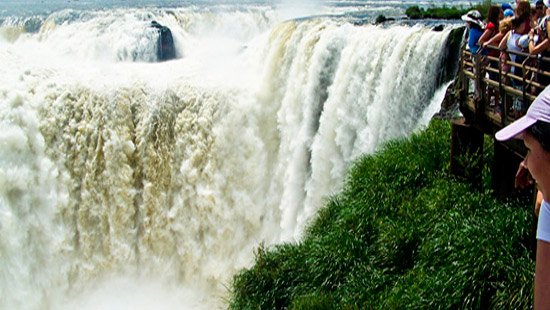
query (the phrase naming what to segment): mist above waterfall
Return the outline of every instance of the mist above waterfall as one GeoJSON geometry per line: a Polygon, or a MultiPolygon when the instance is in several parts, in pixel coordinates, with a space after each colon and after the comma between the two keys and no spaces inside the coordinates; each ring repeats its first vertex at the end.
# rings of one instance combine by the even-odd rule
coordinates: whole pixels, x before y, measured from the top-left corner
{"type": "Polygon", "coordinates": [[[324,7],[326,2],[325,0],[302,0],[298,1],[286,0],[279,0],[275,6],[277,10],[283,19],[286,20],[304,17],[312,16],[323,13],[325,11],[324,7]]]}

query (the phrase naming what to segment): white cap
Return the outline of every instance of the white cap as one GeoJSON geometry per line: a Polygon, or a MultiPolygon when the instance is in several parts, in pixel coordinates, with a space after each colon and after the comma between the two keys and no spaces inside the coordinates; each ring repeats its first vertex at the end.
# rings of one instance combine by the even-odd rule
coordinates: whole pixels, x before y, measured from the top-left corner
{"type": "Polygon", "coordinates": [[[513,122],[496,133],[495,138],[500,141],[504,141],[513,138],[522,138],[522,133],[528,128],[538,121],[542,121],[550,123],[550,87],[547,87],[541,92],[533,102],[525,115],[513,122]]]}
{"type": "Polygon", "coordinates": [[[485,25],[481,19],[482,19],[482,17],[479,11],[475,10],[471,10],[466,14],[461,17],[461,19],[465,21],[474,23],[478,25],[481,29],[485,29],[485,25]]]}

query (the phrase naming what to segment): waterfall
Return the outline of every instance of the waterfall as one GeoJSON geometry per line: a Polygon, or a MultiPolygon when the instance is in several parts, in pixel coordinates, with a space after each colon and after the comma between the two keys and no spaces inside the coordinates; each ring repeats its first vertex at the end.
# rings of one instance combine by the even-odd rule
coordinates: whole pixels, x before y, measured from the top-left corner
{"type": "Polygon", "coordinates": [[[440,85],[438,78],[449,29],[439,33],[421,26],[391,26],[355,25],[341,18],[316,18],[278,22],[269,10],[226,12],[206,12],[187,9],[155,12],[123,9],[90,13],[63,12],[46,19],[37,33],[0,31],[0,59],[4,72],[0,77],[0,299],[1,309],[115,309],[119,307],[137,309],[210,309],[221,306],[231,277],[238,269],[250,266],[256,246],[299,240],[307,223],[328,197],[341,187],[348,165],[361,154],[374,152],[386,140],[407,135],[426,123],[432,97],[440,85]],[[147,48],[140,49],[142,58],[124,57],[143,43],[143,30],[152,18],[171,28],[180,59],[161,63],[146,63],[147,48]]]}

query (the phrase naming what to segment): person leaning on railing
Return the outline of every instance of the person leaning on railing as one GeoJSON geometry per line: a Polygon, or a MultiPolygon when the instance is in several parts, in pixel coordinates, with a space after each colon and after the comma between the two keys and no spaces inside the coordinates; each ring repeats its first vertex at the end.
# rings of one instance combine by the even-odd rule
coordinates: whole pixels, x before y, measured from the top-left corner
{"type": "MultiPolygon", "coordinates": [[[[529,32],[529,53],[532,55],[539,55],[543,57],[550,57],[550,45],[549,32],[548,32],[550,25],[550,16],[545,16],[539,23],[537,27],[529,32]]],[[[550,77],[544,74],[537,74],[536,80],[539,84],[546,85],[550,84],[550,77]]],[[[540,70],[546,71],[550,71],[550,64],[546,61],[538,60],[538,66],[540,70]]],[[[537,94],[540,91],[536,91],[537,94]]]]}
{"type": "MultiPolygon", "coordinates": [[[[466,48],[470,50],[472,55],[472,61],[475,65],[473,67],[473,72],[476,77],[481,74],[478,65],[480,65],[480,56],[483,49],[478,43],[480,39],[484,32],[485,26],[484,22],[482,21],[482,17],[479,11],[475,10],[471,10],[460,18],[465,21],[467,26],[469,30],[468,42],[466,48]]],[[[477,95],[480,89],[478,84],[474,82],[474,91],[477,95]]]]}
{"type": "MultiPolygon", "coordinates": [[[[513,29],[506,34],[499,44],[499,49],[515,52],[522,52],[528,47],[520,44],[520,39],[522,35],[528,34],[531,29],[530,26],[530,4],[526,1],[520,1],[516,9],[517,16],[512,20],[513,29]]],[[[518,97],[514,97],[513,107],[513,111],[516,118],[520,117],[524,111],[524,107],[523,100],[518,97]]],[[[513,53],[509,53],[510,60],[515,63],[520,64],[524,61],[524,57],[513,53]]],[[[522,67],[516,65],[512,66],[511,73],[517,76],[523,76],[523,72],[522,67]]],[[[512,78],[512,86],[523,93],[523,82],[512,78]]]]}
{"type": "MultiPolygon", "coordinates": [[[[487,49],[485,43],[491,40],[491,39],[499,34],[499,24],[500,20],[503,16],[503,12],[500,6],[496,5],[491,5],[488,11],[486,27],[482,35],[478,41],[478,45],[481,45],[488,55],[494,58],[498,58],[500,53],[498,50],[492,49],[487,49]]],[[[500,99],[499,96],[498,90],[496,90],[492,87],[487,87],[487,99],[490,103],[491,106],[497,106],[500,99]]],[[[489,59],[489,67],[494,69],[498,69],[498,60],[489,59]]],[[[490,80],[498,80],[498,73],[491,71],[488,72],[490,80]]]]}
{"type": "MultiPolygon", "coordinates": [[[[547,16],[542,17],[538,23],[537,27],[529,32],[529,53],[532,55],[539,55],[542,57],[550,57],[550,16],[546,15],[547,16]]],[[[540,85],[546,86],[550,84],[550,76],[543,74],[537,74],[536,80],[540,85]]],[[[550,71],[550,62],[538,59],[538,66],[539,70],[550,71]]],[[[548,15],[549,12],[548,7],[545,5],[550,5],[550,0],[545,0],[544,6],[548,15]]],[[[538,94],[541,90],[534,88],[533,94],[538,94]]]]}
{"type": "MultiPolygon", "coordinates": [[[[512,23],[513,17],[505,18],[499,22],[499,32],[488,41],[483,43],[483,47],[487,50],[489,46],[490,47],[498,48],[500,43],[504,37],[512,28],[512,23]]],[[[511,72],[510,71],[511,66],[505,62],[510,60],[509,55],[505,51],[501,51],[499,56],[502,62],[502,72],[505,73],[511,72]]],[[[502,83],[509,85],[508,78],[504,78],[502,83]]]]}
{"type": "Polygon", "coordinates": [[[482,50],[480,45],[479,40],[484,33],[485,25],[481,19],[482,17],[479,11],[475,10],[471,10],[460,18],[465,21],[469,30],[468,47],[472,53],[472,54],[476,54],[482,50]]]}

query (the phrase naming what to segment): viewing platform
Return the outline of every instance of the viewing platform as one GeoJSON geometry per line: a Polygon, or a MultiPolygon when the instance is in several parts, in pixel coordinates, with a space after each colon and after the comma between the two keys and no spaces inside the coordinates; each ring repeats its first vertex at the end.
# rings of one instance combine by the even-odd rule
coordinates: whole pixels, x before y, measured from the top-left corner
{"type": "MultiPolygon", "coordinates": [[[[455,81],[455,90],[458,82],[458,99],[459,109],[464,118],[453,125],[453,145],[451,165],[451,172],[460,175],[468,174],[469,178],[474,177],[474,181],[478,183],[476,171],[467,173],[457,166],[456,157],[464,155],[473,156],[477,152],[482,151],[483,141],[483,135],[493,136],[497,131],[511,123],[524,114],[534,99],[548,85],[542,85],[537,81],[540,76],[550,77],[550,72],[541,70],[541,64],[550,62],[550,58],[520,52],[504,51],[510,55],[514,55],[522,61],[514,62],[510,60],[505,60],[501,57],[484,56],[480,54],[473,54],[463,46],[460,57],[458,81],[455,81]],[[521,111],[513,110],[514,100],[524,103],[521,111]],[[463,134],[455,131],[464,130],[463,134]],[[512,71],[514,67],[518,69],[512,71]]],[[[514,180],[518,165],[523,159],[527,151],[521,140],[514,139],[504,142],[499,142],[493,139],[495,150],[493,169],[493,187],[498,194],[505,194],[513,192],[514,180]]],[[[492,48],[500,53],[500,49],[492,48]]]]}
{"type": "MultiPolygon", "coordinates": [[[[460,67],[459,77],[461,86],[459,100],[459,107],[467,123],[471,124],[484,133],[493,136],[495,132],[506,126],[525,113],[531,103],[536,97],[547,85],[542,85],[537,82],[537,77],[544,75],[550,78],[550,72],[541,70],[541,63],[550,63],[550,58],[542,57],[519,52],[504,51],[511,55],[515,55],[524,61],[517,62],[489,56],[475,55],[463,48],[461,54],[459,67],[460,67]],[[524,107],[519,115],[515,115],[512,110],[513,100],[522,100],[524,107]],[[488,98],[487,88],[499,94],[500,102],[494,102],[494,97],[488,98]],[[519,69],[520,75],[511,73],[510,69],[506,70],[506,66],[519,69]],[[513,82],[524,87],[512,87],[513,82]],[[493,66],[488,65],[492,62],[493,66]]],[[[525,149],[522,145],[518,147],[515,143],[506,143],[505,145],[519,154],[524,155],[525,149]]]]}

